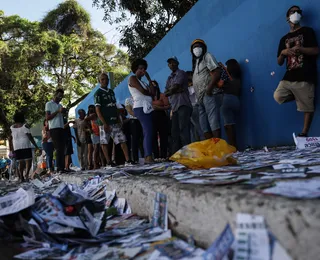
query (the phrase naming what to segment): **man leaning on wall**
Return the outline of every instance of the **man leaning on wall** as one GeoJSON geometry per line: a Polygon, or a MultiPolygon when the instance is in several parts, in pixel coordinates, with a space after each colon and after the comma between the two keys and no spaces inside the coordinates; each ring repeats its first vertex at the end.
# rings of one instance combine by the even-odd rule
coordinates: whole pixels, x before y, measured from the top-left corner
{"type": "Polygon", "coordinates": [[[295,100],[297,105],[297,110],[304,113],[304,124],[303,129],[299,136],[303,137],[307,136],[311,125],[314,113],[314,99],[315,87],[317,79],[317,66],[316,61],[319,50],[315,34],[313,28],[301,26],[300,22],[303,17],[301,8],[297,6],[291,6],[287,12],[286,17],[290,27],[289,33],[282,37],[279,44],[278,53],[278,63],[281,67],[286,59],[287,70],[282,80],[274,93],[274,99],[280,104],[295,100]]]}

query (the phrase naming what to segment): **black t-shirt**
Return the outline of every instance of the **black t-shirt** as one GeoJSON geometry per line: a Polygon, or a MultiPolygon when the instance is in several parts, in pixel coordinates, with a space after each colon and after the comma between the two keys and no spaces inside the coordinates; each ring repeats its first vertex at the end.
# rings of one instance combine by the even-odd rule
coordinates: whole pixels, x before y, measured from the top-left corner
{"type": "MultiPolygon", "coordinates": [[[[287,67],[287,71],[284,76],[283,80],[286,80],[292,82],[298,81],[299,82],[305,81],[306,82],[316,83],[317,79],[317,66],[316,62],[317,56],[313,55],[296,54],[295,56],[286,56],[287,67]]],[[[285,35],[280,41],[278,51],[278,58],[283,50],[287,48],[292,48],[298,45],[302,47],[318,47],[317,42],[315,34],[313,29],[308,27],[302,27],[295,32],[291,32],[285,35]]]]}

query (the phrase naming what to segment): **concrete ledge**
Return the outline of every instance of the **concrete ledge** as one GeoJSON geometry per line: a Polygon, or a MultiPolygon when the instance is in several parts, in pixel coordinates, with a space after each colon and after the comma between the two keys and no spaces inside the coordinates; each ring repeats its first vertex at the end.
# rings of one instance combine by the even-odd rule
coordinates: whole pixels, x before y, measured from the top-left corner
{"type": "MultiPolygon", "coordinates": [[[[222,231],[228,221],[234,229],[235,214],[240,212],[260,215],[264,216],[271,231],[294,259],[304,260],[319,259],[320,251],[319,243],[320,239],[320,205],[319,200],[292,200],[280,197],[268,196],[252,191],[244,190],[235,185],[217,187],[213,186],[189,185],[181,184],[170,178],[153,177],[142,176],[122,179],[115,179],[110,182],[110,189],[116,189],[118,196],[123,197],[127,199],[134,213],[144,216],[151,217],[153,212],[153,202],[156,192],[160,192],[164,193],[168,196],[169,208],[169,221],[172,230],[180,235],[185,236],[192,235],[199,246],[208,247],[222,231]]],[[[61,175],[62,180],[69,183],[76,183],[81,184],[83,180],[94,175],[90,174],[74,174],[72,175],[61,175]]]]}

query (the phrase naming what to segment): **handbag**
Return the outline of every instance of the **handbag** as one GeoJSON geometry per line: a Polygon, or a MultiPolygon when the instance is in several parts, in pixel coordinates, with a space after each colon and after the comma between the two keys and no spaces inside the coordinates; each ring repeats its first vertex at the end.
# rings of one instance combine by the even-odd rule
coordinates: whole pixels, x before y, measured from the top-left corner
{"type": "Polygon", "coordinates": [[[154,110],[151,103],[145,100],[143,100],[143,111],[145,114],[149,114],[150,113],[154,110]]]}

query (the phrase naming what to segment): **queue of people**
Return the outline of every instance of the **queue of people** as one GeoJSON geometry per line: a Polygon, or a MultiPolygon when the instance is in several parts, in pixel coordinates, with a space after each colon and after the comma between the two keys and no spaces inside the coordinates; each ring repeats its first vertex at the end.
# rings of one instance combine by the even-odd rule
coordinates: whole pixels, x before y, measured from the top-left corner
{"type": "MultiPolygon", "coordinates": [[[[128,89],[131,95],[122,106],[117,105],[117,101],[113,90],[108,87],[109,81],[108,74],[102,73],[99,78],[100,86],[94,96],[94,103],[88,107],[88,112],[82,109],[78,111],[79,118],[69,123],[63,116],[67,113],[60,103],[63,97],[63,90],[57,89],[53,99],[47,103],[45,109],[46,117],[43,130],[43,147],[47,155],[47,165],[49,173],[53,173],[53,147],[56,153],[56,166],[58,171],[67,171],[70,164],[70,150],[71,136],[69,124],[73,122],[78,150],[79,161],[81,169],[95,169],[106,165],[111,166],[116,165],[116,157],[123,157],[125,164],[135,164],[143,157],[146,164],[166,160],[173,154],[184,146],[196,141],[212,138],[221,138],[221,114],[223,119],[224,127],[228,142],[237,148],[236,129],[237,118],[240,108],[240,100],[242,80],[242,75],[240,65],[236,59],[230,59],[224,64],[218,61],[208,50],[207,44],[201,39],[195,39],[190,46],[192,71],[180,70],[178,58],[174,56],[167,59],[168,66],[171,72],[167,79],[163,94],[157,81],[151,79],[147,71],[148,65],[145,59],[136,59],[131,66],[132,74],[128,80],[128,89]],[[116,146],[122,147],[117,151],[116,146]]],[[[295,100],[299,111],[304,112],[304,124],[303,129],[299,136],[307,136],[311,125],[314,111],[314,92],[317,76],[316,60],[319,50],[314,31],[311,27],[301,27],[302,11],[299,6],[292,6],[287,10],[286,19],[290,26],[290,32],[280,40],[277,57],[279,66],[287,62],[287,71],[274,94],[274,99],[280,104],[290,101],[295,100]]],[[[23,162],[19,168],[22,172],[25,167],[30,167],[30,146],[34,141],[22,115],[18,113],[14,119],[15,123],[11,128],[13,140],[13,149],[17,155],[17,160],[23,162]]]]}

